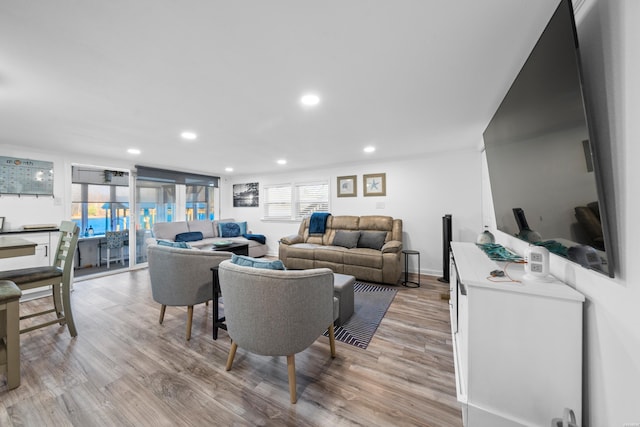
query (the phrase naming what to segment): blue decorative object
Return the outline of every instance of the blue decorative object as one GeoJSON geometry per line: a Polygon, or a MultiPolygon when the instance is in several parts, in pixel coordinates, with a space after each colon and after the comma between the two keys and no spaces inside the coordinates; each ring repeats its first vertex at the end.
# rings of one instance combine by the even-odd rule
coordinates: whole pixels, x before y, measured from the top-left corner
{"type": "Polygon", "coordinates": [[[326,222],[328,217],[331,213],[323,212],[313,212],[310,218],[309,227],[309,234],[324,234],[326,229],[326,222]]]}
{"type": "Polygon", "coordinates": [[[233,263],[242,266],[275,270],[287,270],[281,260],[265,261],[256,259],[248,256],[240,255],[233,254],[231,261],[233,263]]]}
{"type": "Polygon", "coordinates": [[[488,243],[486,244],[477,244],[477,246],[483,250],[491,260],[498,261],[502,261],[519,262],[524,261],[522,257],[508,250],[499,244],[493,243],[488,243]]]}
{"type": "Polygon", "coordinates": [[[175,241],[178,242],[185,242],[203,240],[203,233],[198,231],[199,232],[190,232],[180,233],[175,236],[175,241]]]}

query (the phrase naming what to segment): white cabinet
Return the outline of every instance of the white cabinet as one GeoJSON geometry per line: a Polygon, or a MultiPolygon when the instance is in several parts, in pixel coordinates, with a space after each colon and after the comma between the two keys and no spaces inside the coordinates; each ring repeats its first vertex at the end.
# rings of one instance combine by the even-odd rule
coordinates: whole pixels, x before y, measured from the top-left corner
{"type": "Polygon", "coordinates": [[[464,425],[471,427],[492,426],[548,426],[554,417],[561,417],[565,408],[572,408],[579,419],[582,409],[582,315],[583,295],[560,281],[518,283],[523,273],[523,264],[508,264],[492,262],[475,244],[452,242],[451,292],[451,318],[458,398],[462,405],[464,425]],[[489,273],[493,270],[506,268],[509,277],[492,278],[489,273]]]}
{"type": "Polygon", "coordinates": [[[0,270],[6,270],[51,265],[53,257],[52,252],[56,250],[59,234],[57,231],[45,231],[41,232],[20,232],[22,233],[11,232],[6,235],[15,235],[32,242],[37,243],[34,255],[30,256],[19,257],[0,259],[0,270]]]}

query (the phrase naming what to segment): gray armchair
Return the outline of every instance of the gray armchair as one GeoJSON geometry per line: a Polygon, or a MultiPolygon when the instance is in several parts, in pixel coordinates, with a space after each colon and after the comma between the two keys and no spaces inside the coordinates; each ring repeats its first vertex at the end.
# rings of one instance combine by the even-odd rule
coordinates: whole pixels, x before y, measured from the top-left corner
{"type": "Polygon", "coordinates": [[[213,294],[212,284],[213,280],[213,274],[211,268],[217,266],[224,260],[231,258],[232,254],[228,252],[177,248],[150,244],[147,248],[147,255],[153,300],[161,304],[159,323],[163,323],[166,306],[188,306],[188,313],[186,335],[186,339],[190,340],[194,305],[212,300],[213,294]]]}
{"type": "Polygon", "coordinates": [[[287,355],[287,361],[291,403],[296,403],[295,354],[307,348],[328,328],[331,356],[335,358],[335,344],[333,322],[338,316],[337,300],[333,296],[333,272],[326,268],[303,270],[272,270],[241,266],[225,261],[219,265],[219,278],[225,313],[228,334],[232,340],[226,368],[230,370],[238,346],[255,354],[275,356],[287,355]]]}

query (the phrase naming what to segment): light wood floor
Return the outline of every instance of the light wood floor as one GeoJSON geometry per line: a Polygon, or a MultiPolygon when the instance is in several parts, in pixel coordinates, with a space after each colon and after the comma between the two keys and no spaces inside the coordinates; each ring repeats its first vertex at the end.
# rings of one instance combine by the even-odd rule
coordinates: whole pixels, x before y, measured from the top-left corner
{"type": "MultiPolygon", "coordinates": [[[[296,356],[298,404],[289,403],[286,358],[257,356],[238,349],[232,371],[224,370],[230,342],[224,330],[215,342],[211,336],[212,307],[203,305],[195,306],[192,340],[185,342],[186,308],[168,307],[163,325],[158,325],[159,307],[151,298],[147,269],[78,282],[71,297],[79,336],[72,339],[65,328],[54,326],[21,335],[21,387],[7,392],[4,378],[0,379],[0,426],[226,426],[230,425],[321,426],[462,426],[460,407],[456,400],[453,360],[447,302],[440,297],[448,287],[431,277],[422,276],[422,288],[412,289],[401,287],[368,348],[364,350],[338,342],[336,359],[330,359],[328,338],[321,337],[308,349],[296,356]]],[[[21,304],[21,315],[44,303],[41,299],[21,304]]]]}

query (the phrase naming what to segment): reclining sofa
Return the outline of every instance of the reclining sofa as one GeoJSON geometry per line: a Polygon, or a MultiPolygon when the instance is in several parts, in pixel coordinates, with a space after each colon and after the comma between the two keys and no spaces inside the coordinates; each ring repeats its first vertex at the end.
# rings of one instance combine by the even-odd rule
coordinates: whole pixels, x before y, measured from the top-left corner
{"type": "MultiPolygon", "coordinates": [[[[359,280],[390,284],[397,284],[401,276],[402,220],[386,216],[330,216],[326,217],[326,224],[322,233],[310,233],[311,218],[305,218],[300,225],[298,234],[284,237],[279,241],[279,258],[288,269],[306,269],[328,267],[334,272],[354,276],[359,280]]],[[[312,227],[311,231],[317,231],[312,227]]]]}
{"type": "Polygon", "coordinates": [[[247,235],[246,223],[237,222],[233,219],[222,219],[213,221],[207,220],[181,221],[171,222],[158,222],[153,225],[153,234],[155,238],[174,242],[178,240],[186,241],[192,248],[205,249],[211,248],[214,242],[225,241],[232,241],[238,243],[248,243],[249,256],[254,257],[261,257],[267,254],[268,249],[266,243],[262,243],[258,240],[248,239],[242,235],[247,235]],[[231,237],[225,236],[220,234],[220,224],[229,224],[232,223],[240,224],[241,231],[239,235],[231,237]],[[187,237],[187,240],[175,239],[180,234],[182,238],[187,237]],[[201,233],[202,237],[197,233],[201,233]]]}

